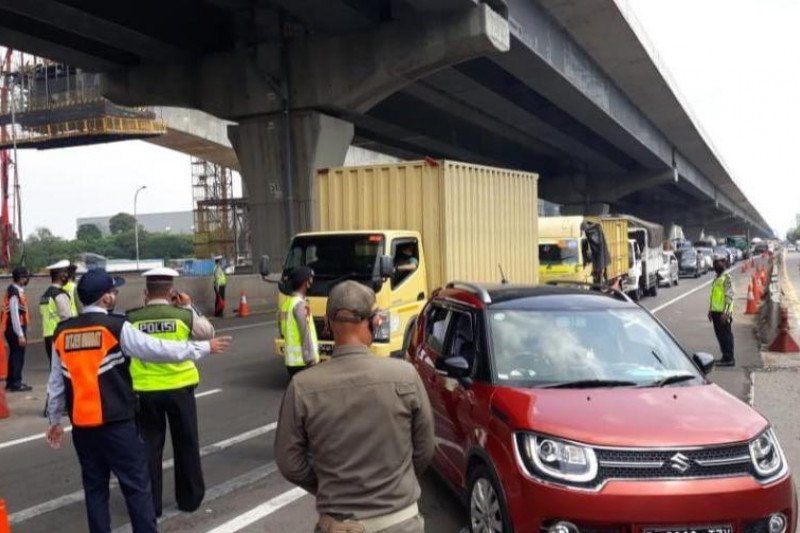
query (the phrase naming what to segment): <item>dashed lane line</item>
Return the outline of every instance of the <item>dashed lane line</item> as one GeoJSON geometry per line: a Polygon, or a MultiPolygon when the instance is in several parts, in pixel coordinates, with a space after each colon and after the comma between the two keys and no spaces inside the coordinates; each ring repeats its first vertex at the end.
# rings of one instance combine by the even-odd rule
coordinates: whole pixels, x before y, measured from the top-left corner
{"type": "Polygon", "coordinates": [[[209,531],[208,533],[235,533],[256,522],[268,516],[282,508],[307,495],[306,491],[298,487],[296,487],[277,496],[223,524],[209,531]]]}
{"type": "MultiPolygon", "coordinates": [[[[40,440],[45,441],[44,432],[0,443],[0,450],[33,441],[40,440]]],[[[196,394],[195,397],[198,398],[209,396],[222,392],[222,389],[213,389],[201,392],[196,394]]],[[[64,433],[70,432],[72,429],[71,425],[64,428],[64,433]]]]}
{"type": "MultiPolygon", "coordinates": [[[[21,523],[37,516],[80,502],[84,500],[84,493],[82,489],[14,513],[9,516],[9,520],[12,525],[21,523]]],[[[200,453],[201,457],[222,451],[233,446],[275,430],[277,422],[268,424],[201,448],[200,453]]],[[[162,461],[162,469],[171,469],[174,464],[173,459],[162,461]]],[[[115,478],[111,483],[112,488],[119,486],[115,478]]]]}

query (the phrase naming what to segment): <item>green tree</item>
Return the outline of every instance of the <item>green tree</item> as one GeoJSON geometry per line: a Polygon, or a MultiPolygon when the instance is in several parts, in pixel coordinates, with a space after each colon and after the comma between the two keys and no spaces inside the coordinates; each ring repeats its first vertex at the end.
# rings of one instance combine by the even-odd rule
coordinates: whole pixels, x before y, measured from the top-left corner
{"type": "Polygon", "coordinates": [[[98,240],[102,238],[103,236],[102,232],[98,226],[94,224],[82,224],[78,229],[76,235],[77,240],[86,242],[90,242],[98,240]]]}
{"type": "Polygon", "coordinates": [[[136,219],[130,214],[121,212],[113,216],[109,221],[109,228],[112,235],[116,235],[134,231],[136,224],[136,219]]]}

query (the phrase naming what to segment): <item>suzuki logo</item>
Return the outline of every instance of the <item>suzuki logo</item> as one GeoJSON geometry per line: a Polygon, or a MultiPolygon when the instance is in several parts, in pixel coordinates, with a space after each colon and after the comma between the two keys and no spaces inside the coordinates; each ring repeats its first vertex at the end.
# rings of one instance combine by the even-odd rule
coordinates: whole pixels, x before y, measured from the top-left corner
{"type": "Polygon", "coordinates": [[[690,459],[681,453],[677,453],[670,458],[670,466],[681,473],[685,473],[691,467],[691,463],[690,459]]]}

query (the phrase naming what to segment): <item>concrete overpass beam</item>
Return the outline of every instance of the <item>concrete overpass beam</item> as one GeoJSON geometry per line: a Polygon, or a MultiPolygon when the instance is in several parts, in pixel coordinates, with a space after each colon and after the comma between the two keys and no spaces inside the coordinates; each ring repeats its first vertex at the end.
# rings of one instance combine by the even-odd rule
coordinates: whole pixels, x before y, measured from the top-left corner
{"type": "Polygon", "coordinates": [[[255,261],[263,254],[269,254],[274,268],[283,263],[287,245],[293,233],[311,229],[313,225],[317,199],[313,178],[317,169],[342,165],[354,135],[353,124],[316,112],[292,113],[290,121],[290,138],[287,143],[285,115],[273,115],[242,121],[237,125],[229,126],[228,133],[239,160],[245,195],[249,201],[252,247],[255,261]]]}

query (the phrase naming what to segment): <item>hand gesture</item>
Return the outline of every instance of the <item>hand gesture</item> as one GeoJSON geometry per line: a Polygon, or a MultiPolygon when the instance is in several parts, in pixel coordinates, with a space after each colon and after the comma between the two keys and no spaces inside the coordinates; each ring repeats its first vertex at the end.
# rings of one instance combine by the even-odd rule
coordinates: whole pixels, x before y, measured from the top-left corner
{"type": "Polygon", "coordinates": [[[232,336],[221,336],[213,338],[209,341],[212,354],[218,354],[227,351],[232,341],[232,336]]]}
{"type": "Polygon", "coordinates": [[[26,347],[27,345],[27,340],[25,336],[23,334],[22,336],[18,336],[18,343],[20,347],[26,347]]]}
{"type": "Polygon", "coordinates": [[[55,449],[59,449],[60,447],[63,435],[63,429],[60,424],[56,424],[51,426],[46,433],[46,437],[47,441],[51,448],[55,449]]]}
{"type": "Polygon", "coordinates": [[[175,292],[175,299],[178,305],[183,307],[187,307],[192,305],[193,301],[189,294],[184,292],[175,292]]]}

